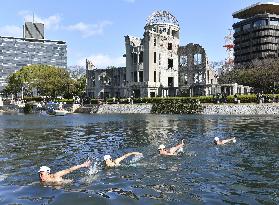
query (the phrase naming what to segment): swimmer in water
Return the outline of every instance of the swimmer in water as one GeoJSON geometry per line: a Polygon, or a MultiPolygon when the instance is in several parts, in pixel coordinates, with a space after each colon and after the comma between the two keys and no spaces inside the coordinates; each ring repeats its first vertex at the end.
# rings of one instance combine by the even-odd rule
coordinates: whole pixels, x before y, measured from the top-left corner
{"type": "Polygon", "coordinates": [[[221,140],[217,137],[215,137],[213,142],[214,142],[215,145],[223,145],[227,143],[233,142],[234,144],[236,142],[236,138],[235,137],[227,139],[221,140]]]}
{"type": "Polygon", "coordinates": [[[182,140],[181,144],[176,145],[175,147],[167,148],[166,149],[165,145],[161,144],[158,149],[159,150],[159,154],[161,155],[170,156],[176,155],[179,153],[179,149],[180,150],[183,148],[184,144],[184,140],[182,140]]]}
{"type": "Polygon", "coordinates": [[[39,172],[38,170],[40,182],[45,183],[68,183],[72,181],[73,180],[67,180],[62,178],[63,176],[81,168],[89,167],[91,163],[90,159],[82,164],[74,166],[64,170],[56,172],[56,173],[51,174],[50,172],[50,168],[46,166],[44,166],[40,167],[39,172]]]}
{"type": "Polygon", "coordinates": [[[113,160],[110,155],[106,155],[104,156],[104,160],[105,166],[110,168],[111,167],[115,167],[120,166],[120,162],[128,157],[133,155],[138,156],[142,156],[143,154],[139,152],[132,152],[125,154],[122,156],[113,160]]]}

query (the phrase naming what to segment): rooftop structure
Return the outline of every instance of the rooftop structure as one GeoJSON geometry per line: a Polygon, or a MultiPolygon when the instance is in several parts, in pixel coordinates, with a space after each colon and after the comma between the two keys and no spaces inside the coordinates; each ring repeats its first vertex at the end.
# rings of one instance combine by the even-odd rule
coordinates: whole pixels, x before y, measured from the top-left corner
{"type": "Polygon", "coordinates": [[[157,11],[155,12],[154,12],[147,18],[146,23],[147,21],[146,25],[151,25],[166,24],[170,24],[175,25],[179,27],[179,24],[176,18],[170,13],[166,11],[157,11]]]}
{"type": "Polygon", "coordinates": [[[258,14],[274,14],[279,15],[279,3],[273,2],[269,2],[263,3],[259,2],[257,3],[240,10],[235,12],[232,14],[233,18],[244,19],[246,19],[254,16],[258,14]]]}

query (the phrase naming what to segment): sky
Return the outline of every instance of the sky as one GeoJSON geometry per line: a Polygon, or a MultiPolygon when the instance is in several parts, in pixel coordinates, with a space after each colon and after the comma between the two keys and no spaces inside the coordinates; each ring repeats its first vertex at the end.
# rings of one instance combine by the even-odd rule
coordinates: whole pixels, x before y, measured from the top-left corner
{"type": "Polygon", "coordinates": [[[77,0],[46,0],[42,1],[34,0],[11,0],[2,2],[0,9],[0,36],[5,36],[22,37],[22,26],[25,21],[32,21],[34,13],[35,22],[40,22],[45,24],[45,38],[52,40],[61,40],[66,41],[67,45],[68,59],[68,66],[74,66],[76,65],[85,66],[85,58],[90,59],[97,68],[105,68],[108,66],[125,66],[125,59],[122,54],[125,54],[125,45],[124,36],[128,35],[142,38],[147,17],[156,11],[161,10],[169,11],[178,20],[180,27],[180,45],[184,46],[190,43],[197,43],[204,47],[208,56],[209,61],[223,61],[226,57],[226,49],[222,46],[226,43],[224,38],[232,27],[232,24],[239,20],[232,18],[232,13],[255,3],[259,2],[259,0],[77,0]]]}

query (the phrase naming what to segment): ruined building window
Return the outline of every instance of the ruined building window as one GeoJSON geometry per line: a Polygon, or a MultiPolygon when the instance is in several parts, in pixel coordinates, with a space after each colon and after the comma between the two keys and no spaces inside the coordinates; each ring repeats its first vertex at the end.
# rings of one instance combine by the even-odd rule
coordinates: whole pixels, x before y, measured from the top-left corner
{"type": "Polygon", "coordinates": [[[168,50],[172,50],[172,43],[168,43],[168,50]]]}
{"type": "Polygon", "coordinates": [[[139,71],[139,82],[143,82],[143,71],[139,71]]]}
{"type": "Polygon", "coordinates": [[[187,56],[180,56],[180,65],[182,66],[186,66],[187,64],[187,56]]]}
{"type": "Polygon", "coordinates": [[[143,51],[141,51],[139,55],[139,63],[143,63],[143,51]]]}
{"type": "Polygon", "coordinates": [[[168,69],[173,68],[173,59],[168,59],[168,69]]]}
{"type": "Polygon", "coordinates": [[[134,53],[132,54],[133,58],[133,63],[136,64],[137,62],[137,57],[138,57],[137,53],[134,53]]]}
{"type": "Polygon", "coordinates": [[[154,46],[156,46],[156,38],[154,38],[154,46]]]}
{"type": "Polygon", "coordinates": [[[161,53],[159,53],[159,65],[161,65],[161,53]]]}
{"type": "Polygon", "coordinates": [[[194,65],[200,65],[202,61],[202,55],[200,54],[195,54],[194,57],[194,65]]]}
{"type": "Polygon", "coordinates": [[[187,85],[188,81],[187,73],[186,75],[185,73],[184,78],[185,85],[187,85]]]}
{"type": "Polygon", "coordinates": [[[154,71],[154,82],[156,82],[156,71],[154,71]]]}
{"type": "Polygon", "coordinates": [[[168,77],[168,86],[170,87],[174,87],[174,78],[172,77],[168,77]]]}
{"type": "Polygon", "coordinates": [[[156,52],[154,52],[154,63],[156,63],[156,52]]]}
{"type": "Polygon", "coordinates": [[[138,81],[137,76],[137,72],[135,70],[134,75],[134,82],[137,82],[138,81]]]}

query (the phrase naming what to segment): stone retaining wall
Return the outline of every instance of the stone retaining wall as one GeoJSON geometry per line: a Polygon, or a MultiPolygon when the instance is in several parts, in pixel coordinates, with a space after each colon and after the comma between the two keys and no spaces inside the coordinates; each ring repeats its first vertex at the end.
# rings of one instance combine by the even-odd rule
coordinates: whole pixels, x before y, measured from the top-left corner
{"type": "Polygon", "coordinates": [[[231,104],[211,105],[204,105],[204,109],[201,114],[210,115],[270,115],[279,114],[279,104],[277,103],[269,103],[267,104],[231,104]]]}
{"type": "Polygon", "coordinates": [[[101,106],[100,104],[97,112],[98,114],[121,113],[149,113],[151,112],[152,104],[102,104],[101,106]]]}
{"type": "MultiPolygon", "coordinates": [[[[279,114],[279,103],[269,103],[267,104],[218,104],[214,105],[210,104],[203,104],[204,109],[201,114],[208,115],[275,115],[279,114]]],[[[151,113],[152,104],[103,104],[101,105],[92,105],[84,107],[79,108],[76,112],[83,113],[95,113],[99,114],[122,113],[151,113]]]]}

